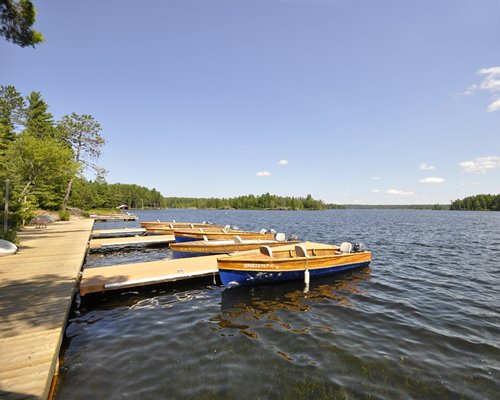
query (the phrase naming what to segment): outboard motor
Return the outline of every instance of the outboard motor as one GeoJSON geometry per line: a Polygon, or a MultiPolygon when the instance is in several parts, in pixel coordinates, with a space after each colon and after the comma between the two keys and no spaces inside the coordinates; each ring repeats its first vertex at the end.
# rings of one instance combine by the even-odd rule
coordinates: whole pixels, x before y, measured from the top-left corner
{"type": "Polygon", "coordinates": [[[291,234],[290,236],[289,234],[287,241],[298,241],[299,239],[297,235],[291,234]]]}
{"type": "Polygon", "coordinates": [[[269,229],[271,230],[268,230],[268,233],[275,235],[277,232],[277,231],[273,229],[269,229]]]}
{"type": "Polygon", "coordinates": [[[355,243],[353,246],[352,252],[364,252],[366,249],[365,245],[362,243],[355,243]]]}
{"type": "Polygon", "coordinates": [[[285,242],[286,238],[286,235],[283,233],[276,233],[275,236],[275,240],[279,242],[285,242]]]}
{"type": "Polygon", "coordinates": [[[232,227],[232,230],[239,230],[239,227],[235,225],[232,227]]]}

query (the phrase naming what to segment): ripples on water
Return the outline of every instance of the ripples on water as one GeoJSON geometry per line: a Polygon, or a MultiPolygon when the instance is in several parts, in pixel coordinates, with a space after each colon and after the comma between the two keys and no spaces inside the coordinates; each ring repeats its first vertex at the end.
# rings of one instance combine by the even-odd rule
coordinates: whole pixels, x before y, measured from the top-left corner
{"type": "MultiPolygon", "coordinates": [[[[219,224],[229,223],[245,229],[270,228],[299,235],[301,239],[338,243],[345,240],[365,242],[375,254],[370,268],[313,280],[309,293],[305,294],[301,282],[226,290],[222,287],[205,283],[158,286],[150,290],[95,297],[85,300],[69,321],[66,336],[64,359],[56,395],[57,399],[110,398],[152,399],[310,399],[379,398],[402,399],[496,399],[500,390],[500,213],[471,213],[419,211],[346,210],[320,212],[202,211],[165,210],[138,213],[142,220],[209,220],[219,224]]],[[[168,257],[168,251],[164,248],[137,252],[104,253],[88,259],[90,266],[108,265],[168,257]]],[[[101,228],[114,227],[114,223],[102,223],[101,228]]]]}

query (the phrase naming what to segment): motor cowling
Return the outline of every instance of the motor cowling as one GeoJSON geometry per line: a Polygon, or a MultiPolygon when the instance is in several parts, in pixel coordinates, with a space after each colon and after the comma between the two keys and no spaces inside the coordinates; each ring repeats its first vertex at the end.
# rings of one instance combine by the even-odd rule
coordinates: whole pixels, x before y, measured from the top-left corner
{"type": "Polygon", "coordinates": [[[366,251],[366,246],[362,243],[356,243],[353,245],[352,252],[362,252],[366,251]]]}

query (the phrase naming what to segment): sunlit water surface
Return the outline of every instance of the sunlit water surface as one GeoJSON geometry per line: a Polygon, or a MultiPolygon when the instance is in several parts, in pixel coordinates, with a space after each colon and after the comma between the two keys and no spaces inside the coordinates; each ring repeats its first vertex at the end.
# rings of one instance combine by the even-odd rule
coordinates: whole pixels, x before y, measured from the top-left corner
{"type": "MultiPolygon", "coordinates": [[[[312,280],[309,293],[304,293],[302,281],[229,290],[209,282],[157,286],[151,289],[94,297],[77,304],[67,327],[61,371],[56,392],[56,399],[365,399],[499,399],[500,392],[500,213],[430,211],[346,210],[316,212],[164,210],[136,212],[141,220],[210,221],[217,224],[232,224],[251,231],[269,227],[307,240],[336,243],[343,241],[364,242],[374,253],[370,267],[339,275],[312,280]]],[[[87,266],[92,267],[167,258],[172,254],[165,247],[142,250],[98,253],[87,258],[87,266]]],[[[135,227],[137,222],[97,224],[96,228],[135,227]]]]}

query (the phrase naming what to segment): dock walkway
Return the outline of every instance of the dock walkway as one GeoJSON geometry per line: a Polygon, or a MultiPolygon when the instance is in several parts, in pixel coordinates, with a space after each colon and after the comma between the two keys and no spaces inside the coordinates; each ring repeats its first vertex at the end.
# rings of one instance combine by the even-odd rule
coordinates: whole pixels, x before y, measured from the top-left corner
{"type": "Polygon", "coordinates": [[[78,277],[86,252],[88,242],[94,221],[90,219],[74,219],[70,221],[51,224],[45,229],[35,229],[31,227],[20,233],[21,245],[15,256],[0,257],[0,399],[46,399],[49,393],[53,377],[56,370],[60,348],[78,277]]]}

